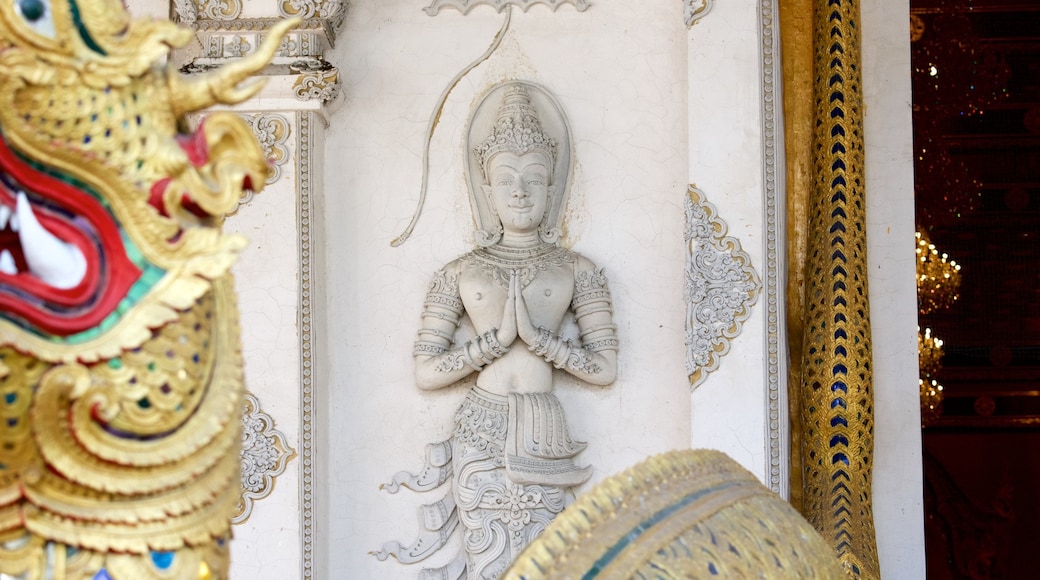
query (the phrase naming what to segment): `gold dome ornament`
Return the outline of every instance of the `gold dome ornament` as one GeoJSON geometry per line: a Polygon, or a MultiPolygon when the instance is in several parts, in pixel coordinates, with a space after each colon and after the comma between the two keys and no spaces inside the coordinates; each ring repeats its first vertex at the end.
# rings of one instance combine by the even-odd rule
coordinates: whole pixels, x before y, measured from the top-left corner
{"type": "Polygon", "coordinates": [[[711,450],[684,450],[658,455],[603,481],[579,497],[520,556],[502,578],[509,580],[547,580],[559,578],[612,579],[645,578],[717,578],[834,579],[846,577],[830,545],[786,502],[760,483],[753,475],[723,453],[711,450]]]}

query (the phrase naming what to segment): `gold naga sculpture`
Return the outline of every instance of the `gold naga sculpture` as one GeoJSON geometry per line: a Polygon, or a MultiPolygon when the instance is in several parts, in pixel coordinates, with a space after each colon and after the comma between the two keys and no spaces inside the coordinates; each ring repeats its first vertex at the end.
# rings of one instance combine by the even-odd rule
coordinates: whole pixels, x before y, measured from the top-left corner
{"type": "Polygon", "coordinates": [[[242,83],[267,64],[293,20],[280,24],[256,53],[208,75],[188,80],[162,63],[169,50],[187,44],[193,33],[164,21],[132,21],[120,0],[14,0],[0,4],[0,577],[111,580],[226,578],[231,517],[238,502],[243,382],[235,299],[229,270],[245,241],[221,232],[223,217],[237,205],[243,188],[260,190],[270,168],[250,128],[233,112],[213,113],[190,135],[184,115],[215,105],[238,103],[259,92],[259,82],[242,83]]]}
{"type": "Polygon", "coordinates": [[[837,557],[825,541],[793,507],[760,483],[755,476],[721,452],[701,449],[670,452],[653,457],[596,485],[576,499],[514,562],[501,578],[505,580],[598,579],[677,579],[746,578],[839,580],[846,577],[837,557]]]}

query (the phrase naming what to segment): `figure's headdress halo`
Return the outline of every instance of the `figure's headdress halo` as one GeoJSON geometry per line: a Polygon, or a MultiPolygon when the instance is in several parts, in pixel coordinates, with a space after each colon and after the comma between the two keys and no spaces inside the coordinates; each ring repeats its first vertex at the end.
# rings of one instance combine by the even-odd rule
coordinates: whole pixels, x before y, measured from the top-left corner
{"type": "Polygon", "coordinates": [[[497,120],[490,135],[475,148],[473,152],[476,156],[486,182],[489,178],[487,173],[488,163],[493,156],[504,151],[520,155],[532,152],[542,152],[547,155],[551,163],[555,164],[557,146],[555,140],[543,131],[538,112],[532,105],[527,87],[520,83],[507,86],[505,96],[499,109],[497,120]]]}
{"type": "Polygon", "coordinates": [[[563,214],[571,171],[571,148],[570,131],[566,117],[554,96],[541,86],[531,82],[519,80],[508,80],[492,86],[478,102],[471,117],[467,134],[467,146],[466,167],[474,219],[476,223],[475,240],[478,246],[487,247],[495,244],[501,239],[502,229],[500,222],[483,190],[486,183],[485,166],[495,154],[505,151],[520,154],[534,151],[546,154],[551,162],[551,183],[555,186],[556,194],[550,196],[549,204],[539,229],[539,235],[544,242],[555,243],[561,234],[563,214]]]}

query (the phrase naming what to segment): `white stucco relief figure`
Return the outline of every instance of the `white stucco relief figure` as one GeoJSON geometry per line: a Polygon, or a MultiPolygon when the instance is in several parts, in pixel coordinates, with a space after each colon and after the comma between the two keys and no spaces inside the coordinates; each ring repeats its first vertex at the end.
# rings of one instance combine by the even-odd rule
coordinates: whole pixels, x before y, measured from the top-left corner
{"type": "Polygon", "coordinates": [[[457,411],[451,439],[428,446],[426,467],[418,474],[401,472],[384,488],[395,493],[402,485],[417,491],[430,491],[451,480],[451,490],[440,500],[421,509],[422,534],[410,547],[389,541],[377,555],[381,560],[391,555],[404,563],[420,562],[443,546],[456,528],[461,528],[464,546],[458,558],[442,568],[422,570],[421,578],[497,579],[519,553],[566,506],[569,488],[587,481],[592,469],[575,464],[575,457],[586,445],[571,438],[563,409],[553,393],[554,368],[594,385],[610,385],[616,376],[618,342],[605,273],[585,257],[557,245],[570,167],[569,135],[563,113],[549,94],[533,84],[515,81],[495,86],[476,109],[469,131],[468,169],[478,248],[453,261],[434,274],[425,302],[414,352],[417,384],[423,389],[445,388],[476,372],[476,382],[457,411]],[[577,325],[577,339],[569,340],[561,335],[569,311],[577,325]],[[476,336],[457,338],[461,318],[468,317],[476,336]]]}

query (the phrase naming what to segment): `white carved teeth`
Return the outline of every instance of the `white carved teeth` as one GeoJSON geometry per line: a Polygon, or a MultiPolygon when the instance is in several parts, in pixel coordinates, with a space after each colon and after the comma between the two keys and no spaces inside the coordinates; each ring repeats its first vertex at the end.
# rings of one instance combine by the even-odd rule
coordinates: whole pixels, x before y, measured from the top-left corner
{"type": "Polygon", "coordinates": [[[14,275],[18,273],[16,265],[12,254],[8,249],[4,249],[0,254],[0,273],[11,275],[14,275]]]}
{"type": "MultiPolygon", "coordinates": [[[[17,194],[15,213],[11,218],[11,229],[18,233],[24,256],[31,274],[49,286],[60,289],[75,288],[83,279],[86,272],[86,260],[82,252],[73,244],[62,241],[44,228],[39,222],[23,191],[17,194]]],[[[0,262],[4,258],[0,254],[0,262]]]]}
{"type": "Polygon", "coordinates": [[[0,230],[5,229],[12,214],[11,209],[5,205],[0,205],[0,230]]]}

